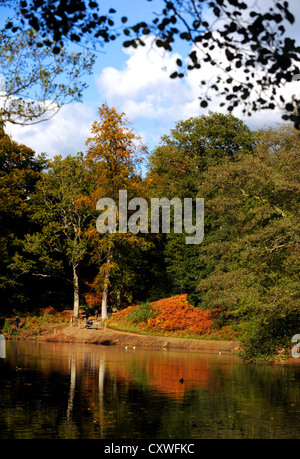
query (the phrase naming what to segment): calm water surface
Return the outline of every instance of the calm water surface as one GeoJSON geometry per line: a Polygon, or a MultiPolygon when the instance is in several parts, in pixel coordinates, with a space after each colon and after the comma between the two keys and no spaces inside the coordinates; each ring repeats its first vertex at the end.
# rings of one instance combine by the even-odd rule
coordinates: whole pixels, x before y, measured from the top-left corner
{"type": "Polygon", "coordinates": [[[229,354],[207,353],[108,347],[96,345],[7,341],[6,346],[6,358],[0,358],[0,439],[137,439],[208,439],[287,438],[300,439],[300,359],[285,365],[258,365],[248,364],[229,354]]]}

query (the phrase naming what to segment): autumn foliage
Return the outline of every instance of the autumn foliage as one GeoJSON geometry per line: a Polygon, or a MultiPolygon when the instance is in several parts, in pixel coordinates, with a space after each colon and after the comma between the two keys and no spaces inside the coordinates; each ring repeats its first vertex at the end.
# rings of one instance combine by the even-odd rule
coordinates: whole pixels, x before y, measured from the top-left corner
{"type": "Polygon", "coordinates": [[[192,305],[188,303],[186,294],[182,294],[170,298],[159,300],[153,303],[153,309],[158,315],[154,318],[149,320],[148,324],[150,328],[167,331],[184,330],[196,334],[204,334],[209,332],[213,323],[213,314],[209,310],[204,311],[198,308],[193,307],[192,305]]]}
{"type": "MultiPolygon", "coordinates": [[[[178,335],[184,334],[201,335],[209,334],[213,325],[215,314],[208,310],[204,311],[189,304],[186,293],[168,298],[155,301],[148,305],[151,310],[151,316],[146,321],[138,323],[138,328],[155,332],[177,332],[178,335]]],[[[131,306],[112,315],[110,322],[112,325],[123,320],[130,320],[130,316],[139,306],[131,306]]]]}

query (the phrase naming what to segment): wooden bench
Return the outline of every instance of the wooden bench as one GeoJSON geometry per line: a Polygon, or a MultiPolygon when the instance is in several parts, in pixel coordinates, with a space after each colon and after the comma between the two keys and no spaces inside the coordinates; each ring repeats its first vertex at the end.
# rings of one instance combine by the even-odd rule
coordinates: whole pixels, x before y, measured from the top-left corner
{"type": "Polygon", "coordinates": [[[88,321],[84,324],[84,328],[94,329],[98,329],[99,327],[99,321],[93,320],[89,321],[88,321]]]}
{"type": "Polygon", "coordinates": [[[86,320],[72,317],[70,323],[71,327],[75,327],[82,328],[87,329],[85,328],[94,329],[99,329],[100,327],[100,322],[97,320],[93,319],[89,321],[88,320],[86,324],[86,320]]]}

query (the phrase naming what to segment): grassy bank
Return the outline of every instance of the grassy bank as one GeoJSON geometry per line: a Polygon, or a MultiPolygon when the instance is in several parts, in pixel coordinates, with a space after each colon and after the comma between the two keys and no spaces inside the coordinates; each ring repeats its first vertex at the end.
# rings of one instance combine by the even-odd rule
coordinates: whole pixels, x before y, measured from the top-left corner
{"type": "MultiPolygon", "coordinates": [[[[130,306],[111,315],[106,322],[106,327],[102,326],[99,330],[91,330],[74,327],[69,327],[72,310],[58,312],[52,308],[45,309],[34,315],[26,314],[20,317],[19,329],[15,329],[15,317],[5,319],[1,332],[9,338],[22,339],[39,339],[56,341],[77,341],[103,344],[107,343],[112,344],[125,341],[124,334],[135,334],[144,339],[138,340],[148,347],[159,340],[171,341],[176,340],[176,347],[180,343],[180,347],[190,347],[207,346],[213,343],[221,342],[231,344],[238,343],[240,357],[247,360],[255,360],[272,361],[286,359],[291,357],[291,346],[284,346],[280,343],[271,349],[263,347],[261,341],[257,339],[257,333],[249,336],[244,332],[242,333],[242,327],[226,326],[221,327],[218,323],[217,313],[206,311],[193,307],[187,300],[187,295],[183,294],[149,303],[144,303],[130,306]],[[108,339],[107,333],[113,335],[108,339]]],[[[82,316],[82,324],[86,321],[82,316]]],[[[127,335],[126,340],[132,340],[127,335]]]]}
{"type": "Polygon", "coordinates": [[[129,307],[112,315],[108,321],[108,325],[116,329],[123,330],[128,330],[137,333],[160,336],[166,336],[178,338],[216,340],[237,340],[239,336],[239,332],[228,326],[222,327],[216,326],[215,321],[216,314],[209,311],[204,311],[189,304],[187,298],[187,294],[183,294],[149,303],[142,303],[138,305],[129,307]]]}
{"type": "Polygon", "coordinates": [[[51,333],[56,330],[66,327],[70,320],[71,311],[56,312],[53,308],[49,307],[49,308],[41,310],[37,313],[33,315],[29,314],[18,315],[20,321],[17,329],[15,326],[15,319],[16,315],[13,317],[3,319],[3,326],[1,332],[4,336],[11,336],[16,338],[39,337],[51,333]]]}
{"type": "MultiPolygon", "coordinates": [[[[126,331],[142,335],[151,336],[191,339],[192,340],[216,340],[225,341],[238,340],[238,333],[233,331],[229,326],[222,329],[214,327],[214,316],[208,311],[203,311],[190,305],[187,300],[187,295],[178,295],[173,297],[150,303],[143,303],[134,306],[130,306],[111,315],[107,321],[107,326],[112,329],[122,331],[126,331]]],[[[19,327],[15,329],[15,316],[10,318],[6,318],[2,329],[2,333],[7,336],[23,339],[33,337],[37,338],[52,334],[64,328],[69,325],[72,312],[71,310],[59,312],[50,307],[35,314],[26,314],[20,317],[19,327]]]]}
{"type": "MultiPolygon", "coordinates": [[[[115,330],[126,331],[146,335],[153,336],[208,340],[238,340],[238,332],[229,327],[214,327],[214,315],[208,311],[203,311],[190,305],[187,300],[187,295],[183,294],[150,303],[143,303],[134,306],[130,306],[111,315],[107,321],[107,326],[115,330]]],[[[19,327],[15,329],[15,317],[6,318],[2,329],[2,333],[8,335],[22,338],[43,336],[54,332],[54,330],[63,328],[69,325],[72,312],[71,310],[59,312],[50,307],[42,310],[35,314],[28,314],[20,315],[20,320],[19,327]]]]}

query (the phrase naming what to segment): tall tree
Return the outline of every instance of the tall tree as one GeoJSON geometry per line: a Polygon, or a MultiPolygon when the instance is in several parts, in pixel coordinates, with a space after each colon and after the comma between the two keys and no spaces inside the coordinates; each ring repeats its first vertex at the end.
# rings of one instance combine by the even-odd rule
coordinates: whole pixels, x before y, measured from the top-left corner
{"type": "Polygon", "coordinates": [[[168,196],[195,197],[197,193],[199,177],[209,167],[220,163],[225,156],[231,161],[235,160],[240,152],[252,150],[255,144],[255,135],[242,121],[230,114],[226,115],[211,112],[206,116],[193,117],[186,120],[179,121],[169,135],[164,135],[161,139],[160,145],[156,147],[149,159],[149,168],[148,179],[153,181],[155,189],[168,196]]]}
{"type": "Polygon", "coordinates": [[[82,154],[78,153],[76,157],[69,156],[65,158],[55,157],[49,164],[47,172],[37,185],[34,204],[35,208],[33,219],[40,224],[42,230],[27,236],[24,246],[24,256],[22,260],[17,260],[19,268],[28,269],[34,276],[63,277],[71,278],[70,282],[73,286],[73,312],[76,318],[79,313],[80,296],[79,287],[79,266],[87,254],[88,244],[88,239],[85,235],[89,222],[92,218],[92,212],[85,202],[90,191],[90,185],[82,154]],[[69,274],[65,264],[71,266],[71,273],[69,274]],[[30,253],[32,258],[27,258],[30,253]]]}
{"type": "Polygon", "coordinates": [[[155,183],[151,190],[152,195],[166,196],[170,199],[176,197],[183,198],[206,198],[204,202],[204,242],[197,246],[189,246],[185,244],[185,239],[182,234],[171,233],[166,236],[164,256],[169,276],[172,280],[173,293],[188,293],[193,295],[197,286],[201,267],[201,252],[207,238],[207,233],[215,223],[207,218],[207,196],[202,194],[199,190],[205,176],[213,167],[222,166],[227,160],[230,164],[236,162],[239,156],[253,151],[257,139],[255,134],[240,120],[230,114],[209,113],[208,116],[193,117],[187,120],[179,121],[169,134],[162,137],[160,145],[150,155],[149,164],[148,181],[155,183]]]}
{"type": "Polygon", "coordinates": [[[125,231],[120,228],[121,224],[118,205],[120,191],[126,191],[128,200],[134,197],[143,197],[143,184],[140,168],[147,150],[139,138],[129,126],[124,113],[118,113],[115,109],[103,104],[99,109],[100,122],[96,120],[91,129],[92,137],[87,139],[88,150],[86,158],[87,164],[93,178],[95,188],[91,198],[91,204],[94,210],[99,199],[104,198],[111,198],[116,204],[116,227],[114,231],[110,231],[104,236],[97,232],[94,225],[93,232],[95,246],[94,251],[94,259],[99,265],[99,274],[95,280],[96,288],[101,288],[98,283],[102,283],[102,320],[107,318],[108,293],[113,273],[124,271],[126,263],[121,255],[123,248],[128,244],[132,246],[132,251],[147,246],[144,239],[127,232],[127,220],[125,231]]]}
{"type": "Polygon", "coordinates": [[[32,198],[36,185],[47,162],[43,155],[37,156],[33,150],[12,140],[4,131],[2,125],[0,125],[0,242],[0,281],[1,303],[2,307],[7,307],[15,303],[20,304],[28,299],[28,292],[26,288],[24,278],[17,272],[13,268],[13,258],[22,250],[22,242],[26,233],[34,231],[34,228],[31,222],[32,208],[32,198]]]}

